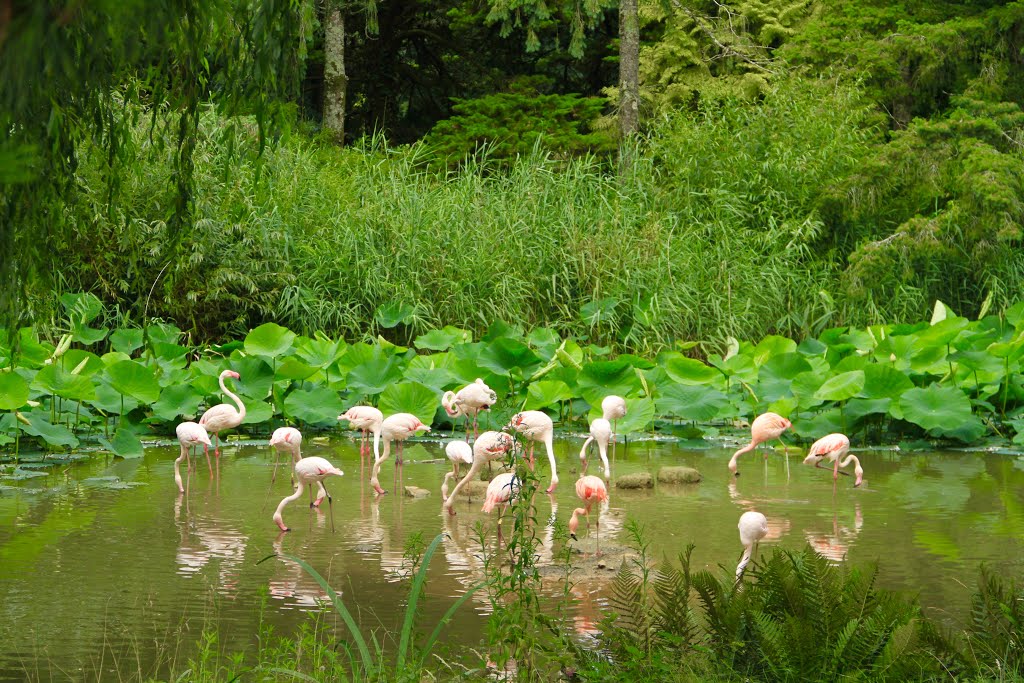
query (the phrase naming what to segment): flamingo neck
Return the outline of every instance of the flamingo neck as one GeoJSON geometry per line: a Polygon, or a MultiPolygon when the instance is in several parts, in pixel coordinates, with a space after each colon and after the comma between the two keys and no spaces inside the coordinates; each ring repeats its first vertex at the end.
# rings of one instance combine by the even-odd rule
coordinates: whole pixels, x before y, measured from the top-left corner
{"type": "Polygon", "coordinates": [[[749,544],[744,547],[744,551],[736,571],[736,578],[737,582],[741,578],[746,566],[750,560],[753,544],[749,544]]]}
{"type": "Polygon", "coordinates": [[[380,450],[379,446],[381,437],[381,427],[377,427],[372,430],[374,435],[374,451],[375,461],[380,459],[380,450]]]}
{"type": "Polygon", "coordinates": [[[737,469],[737,461],[739,456],[749,452],[756,448],[756,442],[752,440],[750,443],[735,452],[729,462],[728,467],[731,472],[735,473],[737,469]]]}
{"type": "Polygon", "coordinates": [[[848,454],[846,458],[838,465],[841,467],[846,467],[851,461],[854,462],[857,469],[861,469],[861,466],[859,460],[856,456],[852,454],[848,454]]]}
{"type": "Polygon", "coordinates": [[[292,452],[293,458],[294,463],[298,463],[302,458],[300,450],[300,447],[297,446],[292,452]]]}
{"type": "Polygon", "coordinates": [[[246,409],[244,404],[239,397],[228,389],[225,384],[225,376],[222,375],[219,379],[219,385],[223,393],[232,399],[238,407],[238,411],[240,415],[240,419],[244,420],[246,413],[246,409]]]}

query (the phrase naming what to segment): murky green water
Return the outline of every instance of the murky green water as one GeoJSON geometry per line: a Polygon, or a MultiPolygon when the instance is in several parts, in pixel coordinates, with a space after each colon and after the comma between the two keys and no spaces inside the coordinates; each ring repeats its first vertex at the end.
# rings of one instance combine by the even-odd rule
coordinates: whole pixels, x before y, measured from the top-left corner
{"type": "MultiPolygon", "coordinates": [[[[212,481],[202,468],[193,478],[188,498],[179,497],[172,478],[176,447],[150,448],[142,461],[93,461],[41,470],[47,476],[4,482],[0,490],[0,680],[120,678],[113,655],[126,657],[149,673],[153,660],[190,657],[204,625],[217,625],[225,650],[253,648],[262,594],[270,594],[263,618],[282,634],[293,630],[322,595],[315,582],[295,567],[278,561],[257,562],[275,551],[299,555],[330,578],[349,604],[359,603],[364,626],[398,628],[407,587],[402,583],[404,542],[417,531],[428,541],[441,531],[451,534],[432,564],[422,623],[434,623],[457,595],[482,577],[473,525],[483,518],[479,500],[459,503],[454,519],[441,514],[438,488],[448,462],[416,463],[444,456],[440,440],[408,445],[403,483],[432,490],[431,497],[415,500],[393,493],[376,501],[361,473],[357,443],[340,438],[329,445],[307,444],[303,454],[325,456],[346,471],[346,477],[331,480],[336,531],[332,534],[327,509],[312,512],[301,501],[285,509],[285,519],[294,531],[281,535],[270,519],[277,502],[290,491],[286,472],[268,496],[272,457],[267,447],[258,443],[227,447],[219,481],[212,481]]],[[[834,491],[830,474],[801,465],[799,458],[744,456],[739,481],[731,486],[725,464],[733,449],[686,450],[668,443],[640,442],[618,447],[612,476],[681,464],[697,467],[706,477],[700,485],[661,485],[650,491],[612,491],[611,503],[601,514],[601,539],[626,543],[625,520],[634,518],[649,529],[655,557],[674,556],[689,542],[695,543],[694,562],[697,567],[734,567],[740,551],[735,523],[743,510],[758,509],[770,519],[769,543],[795,549],[808,542],[825,555],[859,562],[881,561],[880,584],[916,593],[932,615],[955,620],[963,615],[980,561],[1020,576],[1024,569],[1024,457],[986,453],[927,453],[860,452],[867,477],[861,490],[842,477],[834,491]]],[[[565,522],[575,506],[573,485],[580,438],[556,443],[561,477],[554,513],[565,522]]],[[[450,642],[480,644],[488,606],[481,594],[463,609],[445,635],[450,642]]],[[[601,581],[587,580],[574,590],[573,626],[582,632],[593,629],[603,598],[601,581]]],[[[549,520],[552,502],[539,495],[539,519],[549,520]]],[[[387,464],[381,482],[393,484],[392,463],[387,464]]],[[[547,459],[537,460],[542,481],[547,482],[547,459]]],[[[550,561],[551,546],[545,546],[541,560],[550,561]]]]}

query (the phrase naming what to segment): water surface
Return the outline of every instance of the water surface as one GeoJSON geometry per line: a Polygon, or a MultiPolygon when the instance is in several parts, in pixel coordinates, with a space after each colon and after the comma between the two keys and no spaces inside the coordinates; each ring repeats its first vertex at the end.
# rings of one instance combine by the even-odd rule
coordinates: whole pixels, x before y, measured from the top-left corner
{"type": "MultiPolygon", "coordinates": [[[[188,497],[179,496],[172,478],[176,446],[147,448],[145,459],[130,461],[104,459],[37,469],[45,476],[0,481],[0,680],[122,679],[116,657],[127,658],[148,674],[161,675],[156,662],[192,657],[203,627],[217,627],[224,650],[253,649],[263,600],[262,620],[280,634],[292,633],[323,596],[317,583],[295,566],[278,560],[256,563],[274,552],[300,555],[330,579],[351,607],[358,605],[364,630],[382,626],[398,630],[408,586],[404,548],[414,533],[428,542],[440,531],[449,534],[432,564],[421,623],[434,623],[457,596],[483,577],[475,526],[482,519],[491,535],[496,521],[479,512],[480,500],[458,502],[454,519],[440,512],[439,486],[448,462],[419,462],[443,458],[442,440],[408,444],[402,483],[432,490],[431,497],[413,500],[394,491],[393,460],[384,466],[381,481],[393,492],[376,499],[362,475],[357,442],[342,437],[325,444],[307,443],[302,454],[327,457],[347,473],[328,482],[334,501],[334,533],[327,508],[311,512],[304,497],[284,510],[291,532],[282,535],[270,519],[275,506],[291,490],[285,471],[268,494],[273,457],[264,442],[233,444],[224,449],[220,477],[211,480],[204,467],[191,477],[188,497]]],[[[636,520],[646,528],[655,558],[674,557],[692,541],[694,567],[730,572],[740,553],[736,523],[743,510],[756,509],[769,517],[767,545],[798,549],[807,543],[835,561],[880,562],[879,585],[916,594],[929,614],[953,622],[964,617],[980,561],[1019,578],[1024,570],[1024,457],[975,452],[913,453],[858,451],[866,471],[864,487],[855,490],[844,476],[834,488],[831,473],[803,466],[799,456],[743,456],[739,480],[731,481],[725,465],[734,448],[684,449],[673,442],[645,441],[617,445],[612,477],[676,464],[697,467],[706,478],[698,485],[657,485],[654,490],[626,491],[612,488],[610,504],[600,512],[602,540],[610,544],[627,544],[626,519],[636,520]]],[[[542,563],[558,550],[547,522],[553,517],[566,522],[576,504],[574,486],[581,438],[568,437],[556,443],[561,483],[554,497],[537,496],[542,563]]],[[[594,631],[608,585],[589,579],[574,589],[570,625],[581,632],[594,631]]],[[[489,605],[481,592],[462,609],[444,636],[448,643],[480,644],[489,605]]],[[[549,479],[546,457],[536,461],[543,484],[549,479]]]]}

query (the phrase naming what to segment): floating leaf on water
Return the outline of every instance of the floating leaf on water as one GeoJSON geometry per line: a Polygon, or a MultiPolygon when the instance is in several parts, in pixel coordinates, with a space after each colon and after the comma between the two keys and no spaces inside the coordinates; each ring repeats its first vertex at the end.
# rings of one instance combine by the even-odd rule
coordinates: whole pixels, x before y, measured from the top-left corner
{"type": "Polygon", "coordinates": [[[13,472],[3,475],[0,477],[6,480],[19,481],[48,476],[48,473],[31,470],[18,467],[13,472]]]}
{"type": "Polygon", "coordinates": [[[94,488],[98,488],[110,490],[124,490],[147,485],[142,482],[130,482],[121,480],[120,477],[114,476],[89,477],[80,481],[81,484],[94,488]]]}

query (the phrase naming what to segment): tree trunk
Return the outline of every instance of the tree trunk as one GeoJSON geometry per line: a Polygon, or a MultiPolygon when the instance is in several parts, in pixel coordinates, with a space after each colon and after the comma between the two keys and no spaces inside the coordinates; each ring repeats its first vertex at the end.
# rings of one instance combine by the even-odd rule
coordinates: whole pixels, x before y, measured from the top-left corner
{"type": "Polygon", "coordinates": [[[639,91],[639,43],[638,0],[620,0],[619,9],[620,50],[619,58],[620,64],[620,107],[619,116],[620,130],[623,144],[627,144],[628,138],[638,129],[639,91]]]}
{"type": "Polygon", "coordinates": [[[331,132],[339,145],[344,144],[345,106],[348,79],[345,70],[345,23],[340,0],[326,0],[324,50],[325,54],[324,83],[323,127],[331,132]]]}

